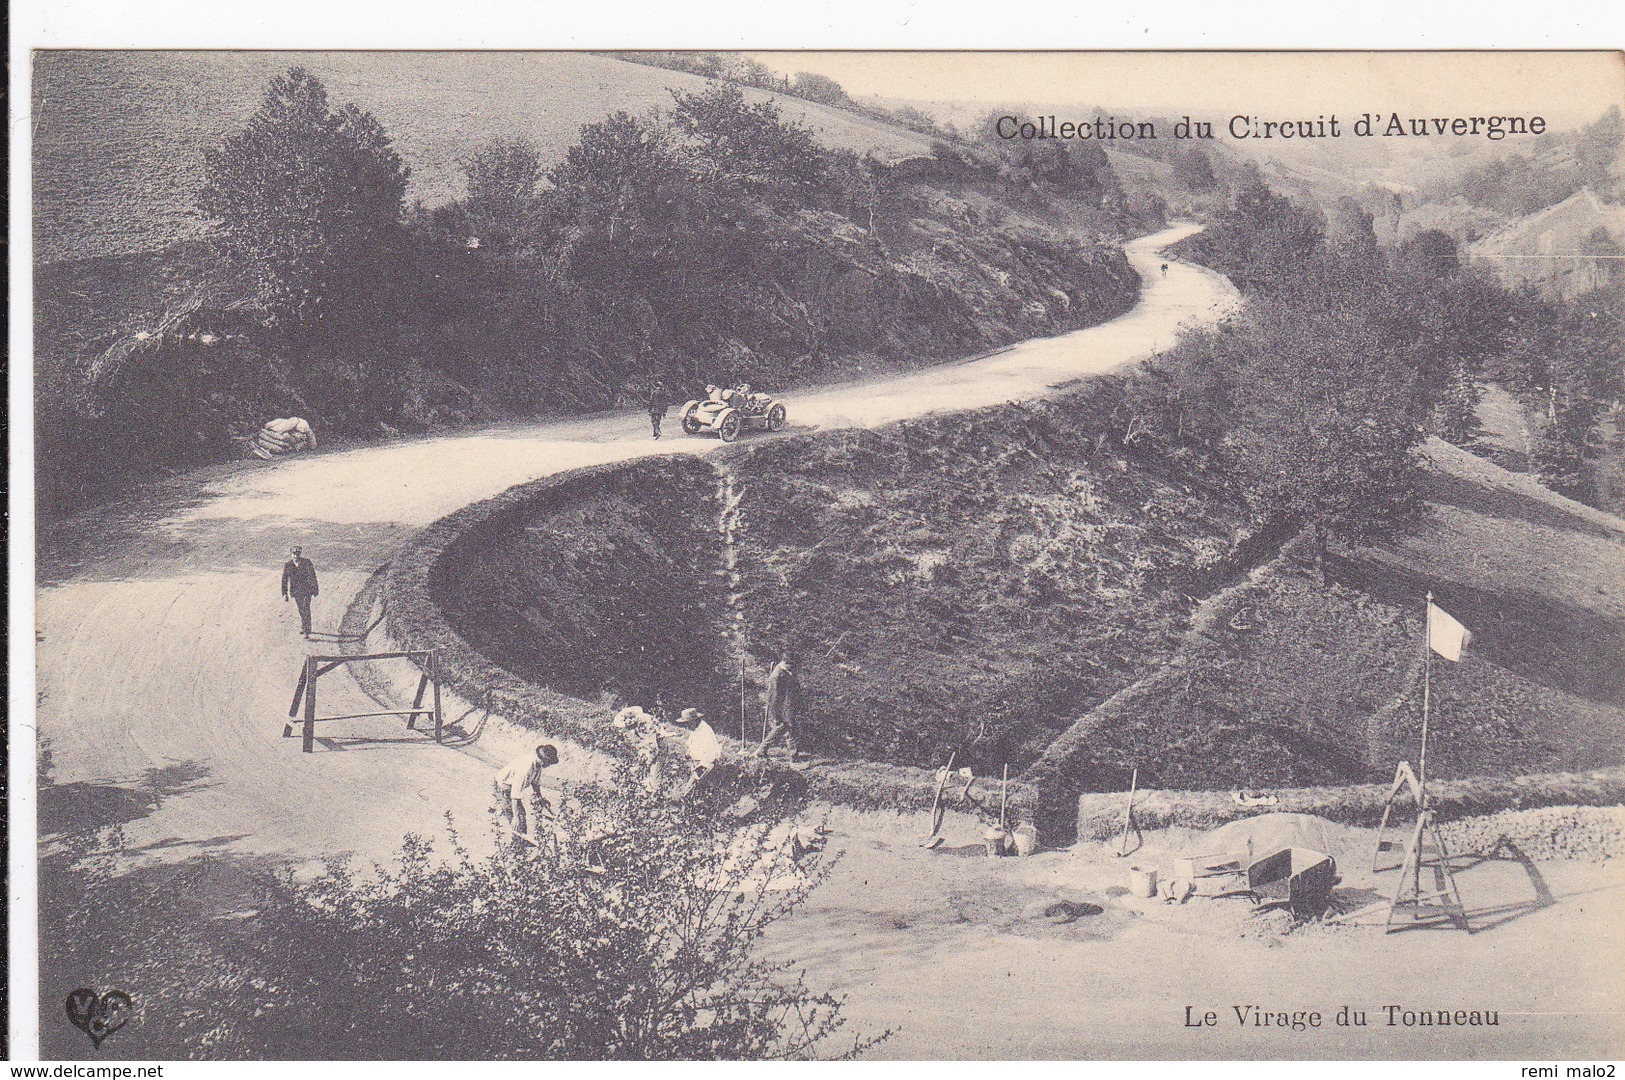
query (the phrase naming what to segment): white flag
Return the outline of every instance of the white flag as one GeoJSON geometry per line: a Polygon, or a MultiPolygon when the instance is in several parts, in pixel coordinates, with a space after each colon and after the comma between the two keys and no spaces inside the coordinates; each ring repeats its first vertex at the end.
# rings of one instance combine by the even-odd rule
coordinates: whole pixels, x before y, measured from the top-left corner
{"type": "Polygon", "coordinates": [[[1452,616],[1430,602],[1428,606],[1428,645],[1435,653],[1453,662],[1459,662],[1462,649],[1471,642],[1471,632],[1452,616]]]}

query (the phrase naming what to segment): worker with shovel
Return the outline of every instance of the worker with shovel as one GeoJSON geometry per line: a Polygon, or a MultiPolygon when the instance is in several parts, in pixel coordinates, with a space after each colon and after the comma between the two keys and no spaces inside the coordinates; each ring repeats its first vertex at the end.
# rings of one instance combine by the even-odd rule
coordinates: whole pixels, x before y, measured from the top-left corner
{"type": "Polygon", "coordinates": [[[703,712],[692,707],[683,710],[676,721],[677,726],[687,733],[684,749],[688,760],[690,775],[674,797],[679,799],[689,797],[700,783],[714,774],[722,755],[721,745],[714,730],[706,720],[703,712]]]}
{"type": "Polygon", "coordinates": [[[560,792],[556,786],[545,781],[543,771],[557,765],[559,758],[557,747],[544,743],[536,746],[533,753],[527,753],[514,759],[497,772],[494,781],[496,795],[501,802],[500,812],[512,830],[523,839],[539,844],[539,820],[527,820],[527,804],[531,807],[529,817],[539,819],[544,812],[550,815],[556,813],[560,802],[560,792]]]}
{"type": "Polygon", "coordinates": [[[759,757],[767,757],[770,746],[782,738],[791,762],[795,761],[798,755],[797,735],[798,725],[797,721],[802,701],[802,687],[793,669],[790,655],[784,652],[770,671],[765,692],[766,730],[757,751],[759,757]]]}

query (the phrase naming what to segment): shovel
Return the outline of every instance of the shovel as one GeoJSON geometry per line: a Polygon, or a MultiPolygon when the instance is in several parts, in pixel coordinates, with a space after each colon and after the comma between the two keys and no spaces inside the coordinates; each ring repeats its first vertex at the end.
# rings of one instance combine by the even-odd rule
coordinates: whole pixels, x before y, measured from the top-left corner
{"type": "Polygon", "coordinates": [[[943,804],[943,797],[957,757],[957,751],[952,751],[946,766],[938,772],[938,782],[931,809],[931,832],[919,843],[922,848],[933,849],[943,842],[940,831],[945,815],[945,808],[943,804]]]}
{"type": "Polygon", "coordinates": [[[1128,797],[1118,851],[1114,853],[1114,857],[1121,858],[1126,857],[1129,853],[1127,846],[1129,832],[1134,823],[1132,814],[1134,799],[1137,788],[1137,766],[1133,771],[1131,781],[1131,790],[1128,797]]]}

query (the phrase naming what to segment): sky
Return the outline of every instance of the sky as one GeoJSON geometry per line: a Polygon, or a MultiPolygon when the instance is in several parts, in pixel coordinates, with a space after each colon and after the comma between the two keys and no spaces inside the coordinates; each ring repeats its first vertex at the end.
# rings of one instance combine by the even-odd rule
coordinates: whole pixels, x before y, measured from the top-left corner
{"type": "Polygon", "coordinates": [[[758,52],[751,55],[784,74],[805,71],[830,75],[852,95],[948,102],[1094,104],[1152,114],[1224,119],[1237,112],[1291,118],[1399,111],[1451,116],[1538,115],[1563,123],[1592,120],[1610,105],[1625,102],[1625,60],[1620,53],[1503,52],[1499,53],[1088,53],[758,52]]]}

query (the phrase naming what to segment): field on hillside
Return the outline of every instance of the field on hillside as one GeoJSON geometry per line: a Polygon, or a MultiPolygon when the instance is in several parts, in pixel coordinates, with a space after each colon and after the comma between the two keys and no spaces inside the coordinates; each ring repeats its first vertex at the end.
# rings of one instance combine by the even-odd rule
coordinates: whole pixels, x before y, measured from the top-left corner
{"type": "MultiPolygon", "coordinates": [[[[75,259],[162,248],[198,233],[203,224],[192,205],[202,174],[202,154],[249,119],[269,79],[295,65],[305,66],[324,82],[334,103],[353,102],[377,116],[413,173],[407,197],[433,205],[462,194],[461,162],[480,143],[493,136],[530,138],[554,161],[575,141],[580,128],[620,109],[635,113],[670,104],[669,87],[693,92],[705,86],[699,77],[580,53],[404,53],[63,51],[35,53],[33,112],[34,241],[36,261],[75,259]]],[[[793,97],[777,97],[786,118],[808,125],[826,147],[870,151],[892,160],[929,152],[929,139],[908,130],[793,97]]],[[[760,101],[773,95],[746,88],[747,98],[760,101]]]]}
{"type": "Polygon", "coordinates": [[[1459,663],[1434,660],[1429,773],[1441,777],[1583,770],[1621,763],[1625,722],[1625,522],[1567,500],[1445,443],[1430,442],[1429,520],[1413,537],[1330,559],[1328,586],[1287,558],[1237,594],[1214,631],[1185,649],[1182,674],[1135,698],[1118,721],[1097,728],[1081,772],[1113,775],[1139,763],[1142,782],[1170,788],[1295,786],[1386,781],[1398,759],[1415,761],[1420,747],[1422,607],[1426,592],[1473,631],[1474,639],[1459,663]]]}
{"type": "Polygon", "coordinates": [[[1571,299],[1589,291],[1618,285],[1625,277],[1616,257],[1620,245],[1625,242],[1625,206],[1608,204],[1587,187],[1560,203],[1512,221],[1474,243],[1467,252],[1472,259],[1491,269],[1509,288],[1529,288],[1547,295],[1571,299]],[[1606,235],[1610,241],[1601,242],[1598,234],[1606,235]]]}

